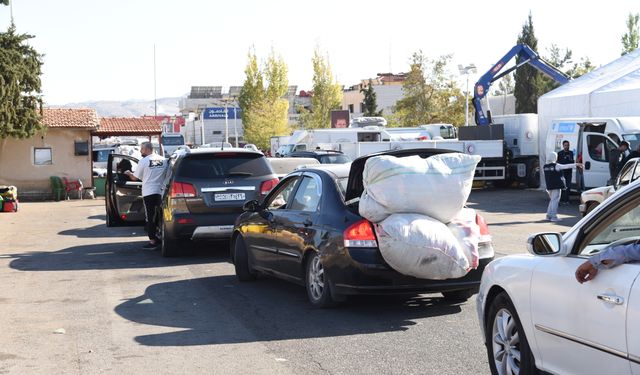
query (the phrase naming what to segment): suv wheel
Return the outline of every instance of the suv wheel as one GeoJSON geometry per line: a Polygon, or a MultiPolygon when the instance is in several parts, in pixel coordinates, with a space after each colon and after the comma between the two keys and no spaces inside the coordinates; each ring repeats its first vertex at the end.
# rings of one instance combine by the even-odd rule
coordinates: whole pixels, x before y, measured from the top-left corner
{"type": "Polygon", "coordinates": [[[515,308],[506,293],[503,292],[496,296],[489,307],[489,311],[486,322],[486,327],[485,331],[489,364],[493,375],[521,375],[536,374],[535,361],[520,321],[515,308]]]}
{"type": "Polygon", "coordinates": [[[323,308],[334,306],[336,302],[331,293],[330,283],[318,253],[313,252],[306,263],[305,284],[309,300],[313,306],[323,308]]]}
{"type": "Polygon", "coordinates": [[[256,277],[255,272],[250,268],[249,261],[245,243],[242,237],[239,234],[234,241],[234,246],[233,261],[236,275],[239,281],[253,281],[256,277]]]}
{"type": "Polygon", "coordinates": [[[162,224],[159,226],[161,242],[161,255],[164,257],[174,257],[178,255],[178,249],[180,246],[181,241],[168,239],[166,237],[166,227],[163,219],[162,224]]]}

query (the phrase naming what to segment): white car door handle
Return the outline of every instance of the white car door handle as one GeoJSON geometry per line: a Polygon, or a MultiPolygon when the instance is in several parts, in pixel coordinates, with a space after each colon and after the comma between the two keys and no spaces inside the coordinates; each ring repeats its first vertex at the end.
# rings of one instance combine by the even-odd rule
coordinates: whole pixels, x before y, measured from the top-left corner
{"type": "Polygon", "coordinates": [[[624,303],[624,299],[622,297],[615,295],[614,295],[601,294],[597,296],[598,299],[610,304],[621,305],[624,303]]]}

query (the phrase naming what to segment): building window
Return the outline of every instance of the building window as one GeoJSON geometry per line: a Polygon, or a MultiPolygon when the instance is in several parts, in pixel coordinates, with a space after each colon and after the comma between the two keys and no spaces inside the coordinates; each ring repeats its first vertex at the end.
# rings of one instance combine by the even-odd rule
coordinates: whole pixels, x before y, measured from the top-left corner
{"type": "Polygon", "coordinates": [[[78,156],[87,155],[89,154],[89,148],[88,141],[75,141],[74,144],[74,155],[78,156]]]}
{"type": "Polygon", "coordinates": [[[353,104],[349,104],[348,107],[349,113],[354,113],[354,106],[353,104]]]}
{"type": "Polygon", "coordinates": [[[360,111],[361,113],[365,113],[365,107],[364,103],[360,103],[360,111]]]}
{"type": "Polygon", "coordinates": [[[51,148],[34,148],[34,164],[37,165],[52,165],[52,152],[51,148]]]}

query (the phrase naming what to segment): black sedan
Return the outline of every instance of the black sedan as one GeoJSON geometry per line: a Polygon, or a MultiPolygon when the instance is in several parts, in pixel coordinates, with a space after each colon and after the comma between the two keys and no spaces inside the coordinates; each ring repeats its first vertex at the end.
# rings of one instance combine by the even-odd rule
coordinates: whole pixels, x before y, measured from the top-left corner
{"type": "MultiPolygon", "coordinates": [[[[426,280],[403,275],[392,269],[384,260],[379,250],[376,236],[372,224],[358,214],[358,199],[363,191],[362,173],[366,159],[379,153],[357,159],[350,165],[315,166],[291,173],[281,180],[263,201],[248,201],[245,205],[245,212],[237,219],[232,236],[231,253],[237,276],[241,281],[253,280],[258,272],[273,275],[305,286],[310,301],[313,305],[321,307],[329,306],[344,299],[346,295],[363,294],[441,292],[445,298],[455,300],[466,300],[477,291],[484,267],[493,259],[494,253],[488,229],[483,218],[476,214],[476,221],[481,231],[480,266],[462,278],[445,280],[426,280]]],[[[445,151],[432,149],[414,150],[393,151],[385,153],[399,158],[418,154],[424,158],[445,151]]]]}

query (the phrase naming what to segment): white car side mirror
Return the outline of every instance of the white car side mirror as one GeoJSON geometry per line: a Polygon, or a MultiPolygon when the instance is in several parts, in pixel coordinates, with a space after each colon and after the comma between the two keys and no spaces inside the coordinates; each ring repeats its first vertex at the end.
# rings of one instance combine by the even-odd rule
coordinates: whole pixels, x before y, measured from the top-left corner
{"type": "Polygon", "coordinates": [[[530,236],[527,240],[527,249],[531,254],[536,255],[552,255],[560,253],[562,249],[562,238],[561,234],[552,232],[544,232],[542,233],[537,233],[530,236]]]}

